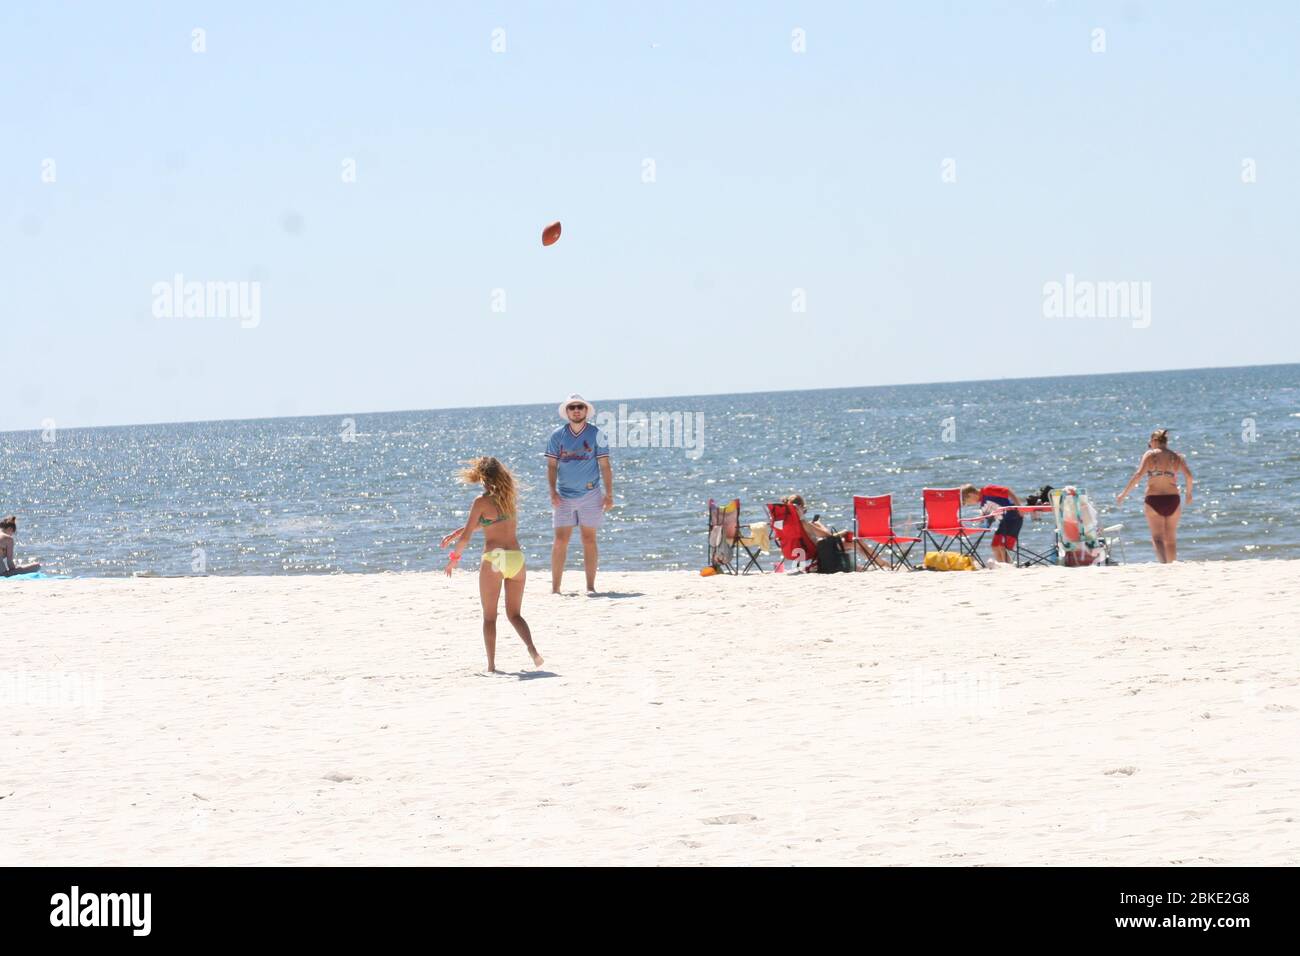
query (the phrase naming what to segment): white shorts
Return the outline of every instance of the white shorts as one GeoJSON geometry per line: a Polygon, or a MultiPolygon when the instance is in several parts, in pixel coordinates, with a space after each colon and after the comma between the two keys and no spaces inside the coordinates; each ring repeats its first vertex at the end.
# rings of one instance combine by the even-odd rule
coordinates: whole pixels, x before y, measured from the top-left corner
{"type": "Polygon", "coordinates": [[[603,522],[604,513],[603,504],[604,494],[602,489],[598,487],[576,498],[562,498],[560,506],[553,509],[553,528],[560,528],[577,526],[599,528],[603,522]]]}

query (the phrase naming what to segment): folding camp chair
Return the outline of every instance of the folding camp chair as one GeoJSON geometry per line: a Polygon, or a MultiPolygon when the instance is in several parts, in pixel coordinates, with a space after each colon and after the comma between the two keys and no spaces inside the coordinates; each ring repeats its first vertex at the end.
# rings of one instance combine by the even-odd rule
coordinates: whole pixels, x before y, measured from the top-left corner
{"type": "Polygon", "coordinates": [[[815,543],[808,536],[794,507],[784,502],[766,505],[773,534],[780,546],[783,560],[777,566],[775,570],[784,572],[784,561],[794,562],[796,570],[808,572],[815,571],[817,562],[817,551],[815,543]]]}
{"type": "Polygon", "coordinates": [[[753,569],[763,572],[757,551],[765,551],[764,542],[755,539],[754,534],[745,535],[741,532],[739,499],[734,499],[724,505],[718,505],[711,498],[708,503],[709,521],[708,546],[708,565],[732,574],[747,574],[753,569]]]}
{"type": "Polygon", "coordinates": [[[732,574],[736,573],[737,544],[736,539],[736,521],[735,508],[731,512],[729,521],[727,510],[734,502],[721,507],[711,498],[708,505],[707,565],[721,571],[732,574]]]}
{"type": "Polygon", "coordinates": [[[978,547],[988,532],[988,528],[970,527],[961,520],[962,494],[960,488],[946,489],[923,489],[923,503],[924,515],[920,531],[923,541],[934,546],[936,551],[946,551],[949,544],[955,543],[959,553],[968,555],[981,567],[986,566],[978,553],[978,547]]]}
{"type": "Polygon", "coordinates": [[[916,569],[909,559],[909,553],[920,538],[897,536],[892,526],[892,495],[853,496],[854,520],[854,569],[857,570],[859,548],[857,542],[861,541],[869,556],[868,570],[879,567],[876,562],[882,552],[888,555],[889,570],[897,570],[901,567],[910,570],[916,569]]]}
{"type": "Polygon", "coordinates": [[[744,530],[740,531],[738,541],[748,560],[741,573],[749,573],[751,567],[763,574],[763,569],[759,561],[759,555],[769,555],[771,546],[768,523],[763,521],[748,523],[748,535],[744,530]]]}
{"type": "Polygon", "coordinates": [[[1055,545],[1048,551],[1037,551],[1024,544],[1023,524],[1027,514],[1031,519],[1039,512],[1051,512],[1050,505],[1017,504],[1018,498],[1008,486],[990,485],[980,490],[982,516],[986,527],[992,531],[994,546],[1009,513],[1014,513],[1020,517],[1019,528],[1013,538],[1016,543],[1012,553],[1014,566],[1020,568],[1055,562],[1055,545]]]}
{"type": "MultiPolygon", "coordinates": [[[[1058,561],[1055,545],[1049,550],[1043,551],[1037,551],[1024,545],[1023,528],[1022,533],[1017,536],[1017,546],[1015,552],[1015,562],[1017,568],[1054,564],[1058,561]]],[[[1050,506],[1021,506],[1017,509],[1023,514],[1052,511],[1050,506]]]]}
{"type": "Polygon", "coordinates": [[[1119,563],[1112,557],[1112,548],[1123,549],[1117,533],[1124,528],[1122,523],[1099,529],[1097,513],[1086,493],[1072,486],[1054,490],[1049,494],[1057,527],[1056,539],[1059,564],[1067,566],[1111,565],[1119,563]]]}

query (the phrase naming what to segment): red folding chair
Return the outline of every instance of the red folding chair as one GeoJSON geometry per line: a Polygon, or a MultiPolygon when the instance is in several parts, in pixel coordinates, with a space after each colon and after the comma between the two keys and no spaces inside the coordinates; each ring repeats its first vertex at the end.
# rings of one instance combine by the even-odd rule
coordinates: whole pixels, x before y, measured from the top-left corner
{"type": "Polygon", "coordinates": [[[950,544],[956,544],[959,553],[968,555],[981,567],[985,566],[978,552],[978,547],[988,532],[987,528],[970,527],[964,524],[961,518],[961,488],[943,489],[928,489],[923,489],[923,521],[920,533],[927,544],[933,544],[936,551],[946,551],[950,544]]]}
{"type": "MultiPolygon", "coordinates": [[[[815,543],[809,538],[794,507],[784,502],[766,505],[774,537],[780,545],[783,561],[787,560],[795,563],[797,569],[807,572],[816,570],[817,551],[815,543]]],[[[783,563],[777,565],[777,570],[784,570],[783,563]]]]}
{"type": "Polygon", "coordinates": [[[892,495],[853,496],[854,520],[854,567],[856,571],[859,551],[858,542],[862,542],[869,558],[868,571],[878,567],[877,561],[882,552],[889,556],[889,570],[897,570],[901,567],[910,570],[916,569],[909,559],[910,551],[921,538],[898,536],[892,527],[892,495]]]}

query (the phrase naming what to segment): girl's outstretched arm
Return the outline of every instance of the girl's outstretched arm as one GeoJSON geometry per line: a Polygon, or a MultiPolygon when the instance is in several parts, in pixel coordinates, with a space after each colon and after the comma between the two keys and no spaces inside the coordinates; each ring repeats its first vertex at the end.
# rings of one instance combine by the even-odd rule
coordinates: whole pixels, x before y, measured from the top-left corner
{"type": "Polygon", "coordinates": [[[445,573],[450,576],[453,568],[460,558],[465,546],[472,537],[476,526],[476,521],[482,509],[482,498],[476,498],[471,507],[470,513],[464,527],[458,532],[445,538],[443,542],[444,548],[450,540],[452,551],[449,557],[449,562],[445,569],[445,573]]]}

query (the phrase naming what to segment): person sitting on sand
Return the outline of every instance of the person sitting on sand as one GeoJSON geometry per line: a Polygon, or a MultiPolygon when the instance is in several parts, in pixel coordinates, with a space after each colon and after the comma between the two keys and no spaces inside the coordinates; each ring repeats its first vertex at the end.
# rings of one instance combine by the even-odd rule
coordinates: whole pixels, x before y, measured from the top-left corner
{"type": "MultiPolygon", "coordinates": [[[[802,495],[794,494],[783,498],[782,503],[792,506],[800,520],[806,535],[814,543],[829,537],[840,537],[847,546],[852,535],[850,531],[838,532],[834,531],[818,520],[810,520],[805,517],[805,504],[802,495]]],[[[854,542],[860,554],[874,563],[876,567],[888,569],[888,564],[869,550],[861,540],[854,542]]]]}
{"type": "Polygon", "coordinates": [[[517,493],[514,478],[507,468],[494,457],[485,456],[472,460],[459,474],[460,481],[468,485],[482,484],[484,492],[473,501],[465,526],[442,539],[442,547],[453,547],[445,572],[449,578],[466,545],[476,530],[482,528],[485,548],[479,571],[479,587],[484,616],[483,631],[489,673],[495,673],[496,623],[500,595],[504,584],[507,619],[522,639],[534,664],[540,668],[544,661],[533,643],[530,630],[521,612],[526,575],[525,560],[517,539],[517,493]]]}
{"type": "Polygon", "coordinates": [[[1192,504],[1193,488],[1193,476],[1184,457],[1168,448],[1168,429],[1158,429],[1151,434],[1148,448],[1125,488],[1115,499],[1120,505],[1145,473],[1148,479],[1144,509],[1151,533],[1153,546],[1159,563],[1169,563],[1176,560],[1176,535],[1183,503],[1180,497],[1177,478],[1180,473],[1186,476],[1186,504],[1192,504]]]}
{"type": "Polygon", "coordinates": [[[1018,549],[1018,539],[1023,523],[1023,514],[1012,506],[1024,504],[1011,488],[1005,486],[991,485],[979,488],[972,484],[962,486],[962,503],[966,506],[978,507],[986,517],[986,524],[991,527],[997,521],[990,547],[996,562],[1012,565],[1011,551],[1018,549]]]}
{"type": "Polygon", "coordinates": [[[17,523],[15,516],[10,515],[0,519],[0,576],[10,576],[35,572],[40,570],[40,565],[35,563],[23,566],[16,563],[15,548],[16,541],[17,523]]]}

